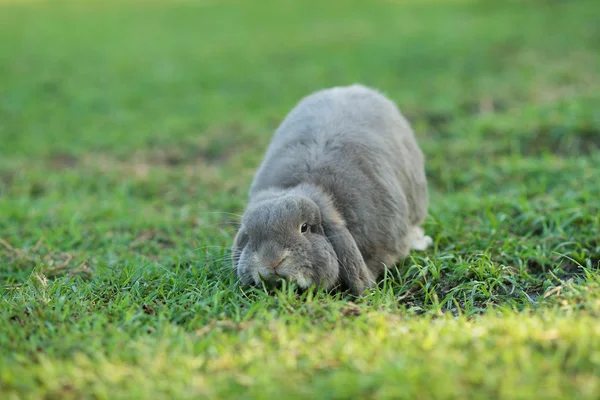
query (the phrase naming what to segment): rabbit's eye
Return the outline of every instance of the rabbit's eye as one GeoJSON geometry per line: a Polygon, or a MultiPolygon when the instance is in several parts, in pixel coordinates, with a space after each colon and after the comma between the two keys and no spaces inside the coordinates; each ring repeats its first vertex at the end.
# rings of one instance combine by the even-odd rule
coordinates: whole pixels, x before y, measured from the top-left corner
{"type": "Polygon", "coordinates": [[[301,233],[306,233],[308,231],[308,227],[307,223],[305,223],[301,225],[300,230],[301,233]]]}

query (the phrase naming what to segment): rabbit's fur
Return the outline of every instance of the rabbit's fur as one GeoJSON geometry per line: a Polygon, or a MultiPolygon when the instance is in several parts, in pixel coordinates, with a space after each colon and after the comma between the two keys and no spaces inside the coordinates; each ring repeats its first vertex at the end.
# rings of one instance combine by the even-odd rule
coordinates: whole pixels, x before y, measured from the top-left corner
{"type": "Polygon", "coordinates": [[[428,193],[423,154],[418,145],[411,128],[394,103],[379,92],[361,85],[351,85],[318,91],[302,99],[288,115],[276,131],[250,188],[248,204],[232,248],[232,262],[242,284],[258,284],[262,280],[273,281],[280,277],[294,281],[302,288],[314,285],[330,288],[341,286],[357,294],[375,283],[386,267],[394,264],[411,249],[424,250],[433,242],[420,227],[427,214],[428,193]]]}

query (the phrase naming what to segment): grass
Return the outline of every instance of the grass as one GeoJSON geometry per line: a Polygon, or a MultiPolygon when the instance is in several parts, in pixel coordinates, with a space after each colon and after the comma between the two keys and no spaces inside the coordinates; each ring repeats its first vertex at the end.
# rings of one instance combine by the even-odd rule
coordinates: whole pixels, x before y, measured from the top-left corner
{"type": "Polygon", "coordinates": [[[597,399],[600,395],[600,117],[600,8],[594,0],[505,2],[476,1],[276,2],[133,1],[121,2],[1,2],[0,13],[0,398],[103,398],[410,398],[597,399]],[[432,203],[425,230],[435,239],[435,247],[401,261],[377,288],[359,299],[311,291],[299,295],[290,287],[274,293],[239,288],[229,266],[228,251],[253,173],[278,123],[300,98],[316,89],[357,82],[377,87],[394,99],[413,124],[426,156],[432,203]]]}

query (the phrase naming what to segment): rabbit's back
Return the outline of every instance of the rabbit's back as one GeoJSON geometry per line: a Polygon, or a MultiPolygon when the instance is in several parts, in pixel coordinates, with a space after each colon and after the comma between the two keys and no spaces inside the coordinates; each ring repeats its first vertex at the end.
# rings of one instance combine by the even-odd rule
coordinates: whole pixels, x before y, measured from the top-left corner
{"type": "Polygon", "coordinates": [[[302,99],[286,117],[275,133],[269,150],[279,150],[296,145],[308,144],[314,140],[314,145],[324,147],[328,145],[345,145],[364,146],[370,149],[386,152],[399,151],[403,137],[413,137],[410,127],[397,108],[390,100],[378,92],[374,90],[361,85],[353,85],[344,87],[336,87],[316,92],[302,99]]]}
{"type": "Polygon", "coordinates": [[[366,261],[372,256],[377,262],[379,254],[405,251],[406,244],[404,239],[410,226],[420,224],[426,216],[428,197],[423,156],[410,127],[394,103],[378,92],[360,85],[323,89],[302,99],[286,117],[275,133],[250,189],[250,198],[259,191],[272,187],[287,188],[303,183],[315,183],[333,197],[336,206],[344,218],[366,261]]]}

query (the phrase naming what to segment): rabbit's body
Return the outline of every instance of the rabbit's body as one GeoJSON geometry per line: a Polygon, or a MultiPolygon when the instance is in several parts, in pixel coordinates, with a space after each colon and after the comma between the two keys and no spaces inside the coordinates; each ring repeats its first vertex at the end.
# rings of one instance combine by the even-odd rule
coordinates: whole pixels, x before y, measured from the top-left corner
{"type": "MultiPolygon", "coordinates": [[[[354,289],[359,291],[379,277],[386,266],[390,266],[407,254],[411,247],[422,250],[432,242],[419,227],[427,215],[428,193],[424,167],[424,158],[408,123],[402,116],[394,103],[378,92],[360,85],[353,85],[318,91],[302,99],[288,115],[276,131],[250,189],[248,211],[261,209],[257,204],[263,204],[262,210],[271,210],[267,204],[279,199],[289,199],[291,194],[311,199],[318,207],[323,215],[324,236],[332,243],[342,271],[349,268],[341,259],[331,234],[335,230],[326,224],[337,224],[346,228],[362,257],[357,268],[367,268],[359,275],[369,282],[354,289]]],[[[264,218],[274,213],[266,211],[252,218],[264,218]]],[[[342,272],[332,281],[345,280],[342,272]]],[[[237,262],[234,254],[234,266],[241,272],[237,262]]],[[[352,282],[345,282],[348,286],[353,287],[352,282]]],[[[279,249],[287,247],[282,243],[279,249]]]]}

